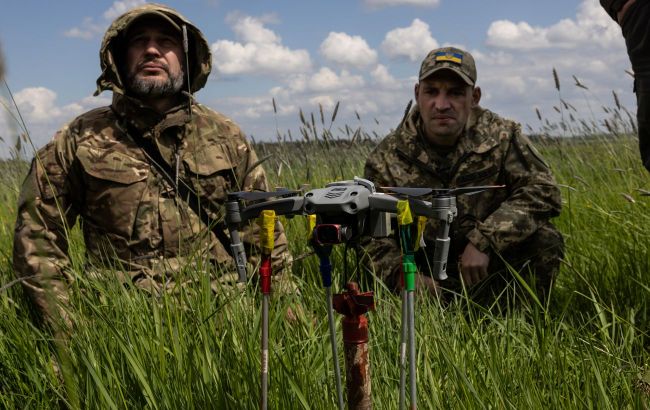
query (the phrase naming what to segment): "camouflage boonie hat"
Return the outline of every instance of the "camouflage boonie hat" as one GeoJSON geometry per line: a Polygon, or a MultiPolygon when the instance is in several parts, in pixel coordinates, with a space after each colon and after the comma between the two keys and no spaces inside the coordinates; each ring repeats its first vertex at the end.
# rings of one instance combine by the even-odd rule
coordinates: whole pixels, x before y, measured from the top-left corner
{"type": "Polygon", "coordinates": [[[130,29],[134,27],[138,23],[142,22],[143,20],[156,19],[162,20],[178,32],[182,32],[180,25],[173,19],[168,15],[161,11],[144,7],[138,9],[134,9],[133,12],[136,13],[135,17],[124,27],[123,31],[123,35],[127,35],[130,29]]]}
{"type": "Polygon", "coordinates": [[[457,48],[451,47],[445,47],[432,50],[423,61],[421,67],[418,80],[422,80],[436,72],[445,69],[453,71],[457,74],[470,86],[474,86],[476,82],[477,74],[474,58],[467,52],[457,48]]]}

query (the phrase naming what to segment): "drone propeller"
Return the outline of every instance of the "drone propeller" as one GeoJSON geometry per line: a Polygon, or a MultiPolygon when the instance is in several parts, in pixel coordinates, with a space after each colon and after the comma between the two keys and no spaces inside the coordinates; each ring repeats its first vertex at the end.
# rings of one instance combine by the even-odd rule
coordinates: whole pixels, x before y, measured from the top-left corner
{"type": "Polygon", "coordinates": [[[424,196],[430,194],[433,190],[430,188],[406,187],[381,187],[382,190],[400,195],[412,197],[419,197],[424,196]]]}
{"type": "Polygon", "coordinates": [[[456,196],[466,194],[474,194],[490,189],[502,188],[506,185],[492,185],[488,186],[476,186],[470,187],[448,188],[439,188],[431,189],[433,188],[410,187],[382,187],[383,190],[397,194],[412,197],[420,197],[432,194],[437,197],[442,196],[456,196]]]}
{"type": "Polygon", "coordinates": [[[268,199],[274,197],[294,195],[300,192],[299,191],[291,190],[284,188],[274,191],[267,192],[263,191],[242,191],[230,193],[228,195],[230,200],[258,201],[268,199]]]}
{"type": "Polygon", "coordinates": [[[457,196],[466,194],[469,195],[479,193],[486,190],[504,188],[506,185],[489,185],[487,186],[479,186],[463,187],[448,189],[433,189],[434,196],[457,196]]]}

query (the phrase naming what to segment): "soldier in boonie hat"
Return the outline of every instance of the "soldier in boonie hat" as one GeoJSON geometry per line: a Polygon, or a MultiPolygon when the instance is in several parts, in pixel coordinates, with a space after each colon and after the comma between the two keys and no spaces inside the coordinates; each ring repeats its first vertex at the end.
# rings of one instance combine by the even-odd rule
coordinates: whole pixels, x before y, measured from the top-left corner
{"type": "Polygon", "coordinates": [[[178,22],[174,20],[171,16],[161,11],[154,9],[148,9],[144,8],[135,12],[138,13],[127,23],[122,31],[123,35],[127,35],[129,30],[137,24],[135,23],[140,23],[146,20],[153,20],[158,19],[163,21],[181,34],[182,30],[178,22]]]}
{"type": "MultiPolygon", "coordinates": [[[[208,278],[215,294],[232,288],[230,280],[237,271],[225,222],[220,216],[229,191],[268,191],[269,185],[256,153],[240,128],[230,119],[195,100],[193,94],[206,84],[212,64],[210,45],[200,30],[179,12],[165,5],[148,3],[129,10],[115,19],[106,32],[100,50],[101,73],[97,81],[97,93],[112,91],[111,104],[82,114],[60,129],[49,144],[39,150],[23,186],[19,201],[14,241],[13,266],[44,321],[65,333],[74,322],[69,318],[76,310],[69,308],[70,282],[79,275],[101,280],[116,280],[152,294],[171,293],[188,296],[192,288],[200,291],[203,278],[208,278]],[[87,266],[76,270],[70,262],[67,231],[82,220],[87,266]]],[[[272,256],[274,276],[285,292],[296,291],[296,286],[289,280],[290,270],[285,268],[291,260],[282,225],[277,221],[272,256]]],[[[252,268],[261,256],[258,225],[243,227],[242,238],[252,268]]]]}

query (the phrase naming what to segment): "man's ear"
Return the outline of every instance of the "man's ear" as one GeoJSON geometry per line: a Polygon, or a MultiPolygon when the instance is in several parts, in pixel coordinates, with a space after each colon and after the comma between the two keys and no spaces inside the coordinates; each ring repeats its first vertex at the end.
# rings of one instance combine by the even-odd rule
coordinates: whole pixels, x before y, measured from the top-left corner
{"type": "Polygon", "coordinates": [[[419,83],[416,83],[414,89],[414,94],[416,102],[417,102],[419,93],[419,83]]]}
{"type": "Polygon", "coordinates": [[[473,106],[475,106],[479,104],[481,98],[482,92],[481,93],[481,88],[477,86],[476,88],[475,86],[472,92],[472,102],[473,106]]]}

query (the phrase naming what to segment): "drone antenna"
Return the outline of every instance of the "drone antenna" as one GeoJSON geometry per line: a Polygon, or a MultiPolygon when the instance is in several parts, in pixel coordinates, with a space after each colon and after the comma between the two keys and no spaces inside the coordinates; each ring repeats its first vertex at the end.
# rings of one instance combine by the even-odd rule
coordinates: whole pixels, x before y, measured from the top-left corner
{"type": "Polygon", "coordinates": [[[186,78],[187,87],[188,103],[188,108],[190,119],[192,119],[192,99],[193,99],[191,91],[190,75],[189,58],[189,43],[188,38],[187,27],[184,23],[182,27],[183,39],[183,47],[185,56],[186,78]]]}

